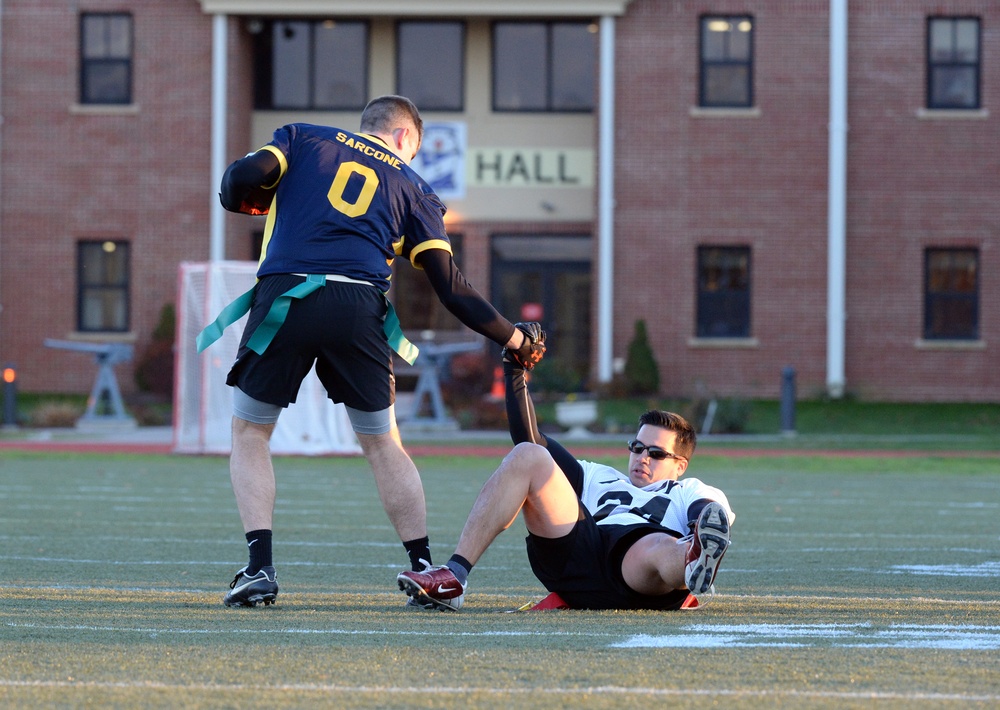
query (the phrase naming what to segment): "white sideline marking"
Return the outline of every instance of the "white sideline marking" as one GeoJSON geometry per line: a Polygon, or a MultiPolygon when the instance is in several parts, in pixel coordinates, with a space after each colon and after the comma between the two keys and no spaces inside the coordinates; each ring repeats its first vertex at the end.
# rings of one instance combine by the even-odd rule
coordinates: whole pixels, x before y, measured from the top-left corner
{"type": "MultiPolygon", "coordinates": [[[[0,556],[0,560],[55,563],[92,564],[115,566],[166,566],[173,567],[196,566],[216,566],[237,567],[232,561],[181,560],[117,560],[74,558],[46,557],[12,556],[0,556]]],[[[282,561],[279,567],[322,567],[345,568],[385,568],[398,570],[404,567],[402,563],[391,564],[360,563],[346,562],[282,561]]]]}
{"type": "Polygon", "coordinates": [[[151,681],[117,682],[21,680],[0,679],[0,687],[85,688],[187,690],[220,691],[226,692],[239,691],[299,691],[332,693],[413,694],[463,695],[468,694],[577,696],[582,695],[696,697],[714,696],[747,697],[831,698],[836,699],[984,702],[996,702],[1000,695],[980,695],[948,693],[869,691],[838,692],[834,691],[710,689],[679,689],[606,686],[571,688],[536,687],[530,688],[463,687],[437,686],[405,687],[353,686],[330,684],[264,684],[170,683],[151,681]]]}
{"type": "MultiPolygon", "coordinates": [[[[367,636],[470,637],[532,637],[541,636],[620,638],[622,634],[614,633],[565,632],[555,630],[542,632],[538,631],[499,631],[467,632],[444,629],[440,631],[405,631],[393,629],[339,629],[335,628],[242,629],[231,628],[219,629],[166,628],[153,628],[77,625],[60,625],[8,622],[2,624],[9,628],[37,629],[47,631],[79,631],[132,633],[147,634],[151,636],[174,634],[179,635],[296,635],[367,636]]],[[[401,611],[406,615],[414,612],[401,611]]]]}
{"type": "MultiPolygon", "coordinates": [[[[668,635],[638,634],[610,643],[609,648],[676,648],[807,647],[932,649],[988,651],[1000,649],[1000,626],[899,624],[881,627],[866,623],[852,624],[694,624],[682,627],[668,635]]],[[[342,636],[406,636],[429,637],[446,636],[477,637],[574,637],[620,639],[622,634],[611,632],[571,632],[554,630],[536,631],[500,631],[464,632],[447,629],[410,631],[387,629],[290,628],[276,629],[117,627],[113,626],[38,624],[5,621],[4,627],[52,631],[137,633],[155,637],[161,635],[319,635],[342,636]]]]}
{"type": "Polygon", "coordinates": [[[810,647],[869,648],[972,650],[1000,650],[1000,626],[897,624],[881,627],[866,623],[852,624],[754,624],[742,625],[710,624],[692,625],[678,629],[675,635],[635,635],[624,641],[612,644],[612,648],[713,648],[754,647],[810,647]]]}
{"type": "MultiPolygon", "coordinates": [[[[959,606],[969,604],[980,606],[1000,606],[1000,599],[975,599],[943,598],[919,596],[914,597],[807,595],[775,594],[743,594],[722,592],[715,595],[715,599],[720,600],[728,598],[761,601],[770,601],[774,600],[808,602],[825,601],[842,602],[846,600],[853,602],[907,603],[912,602],[959,606]]],[[[207,594],[214,595],[219,591],[217,587],[180,587],[176,588],[162,587],[112,585],[35,583],[31,584],[9,585],[0,584],[0,591],[8,590],[17,591],[23,589],[90,592],[97,591],[151,593],[207,594]]],[[[300,595],[323,596],[350,592],[293,592],[282,592],[282,598],[286,599],[300,595]]],[[[475,591],[476,596],[483,598],[498,598],[506,601],[518,594],[501,594],[475,591]]],[[[373,595],[402,599],[396,591],[381,591],[373,595]]],[[[483,569],[507,569],[502,567],[479,566],[483,569]]],[[[543,593],[540,589],[536,595],[540,599],[543,593]]],[[[389,567],[381,565],[371,565],[371,567],[389,567]]],[[[530,591],[523,596],[532,596],[530,591]]],[[[393,569],[400,569],[397,564],[393,569]]]]}
{"type": "MultiPolygon", "coordinates": [[[[797,531],[795,536],[799,539],[815,538],[824,540],[841,539],[849,540],[854,539],[871,540],[872,533],[836,532],[818,532],[812,533],[805,531],[797,531]]],[[[968,541],[970,535],[963,533],[931,533],[925,534],[921,533],[919,538],[924,539],[946,540],[951,539],[968,541]]],[[[754,530],[753,537],[770,537],[784,539],[788,537],[788,533],[784,531],[760,530],[754,530]]],[[[888,533],[879,533],[879,538],[888,540],[897,539],[912,541],[915,533],[888,533]]]]}
{"type": "Polygon", "coordinates": [[[888,568],[891,572],[898,574],[911,573],[909,574],[955,577],[1000,577],[1000,561],[988,561],[975,565],[894,565],[888,568]]]}
{"type": "MultiPolygon", "coordinates": [[[[896,565],[876,570],[870,568],[854,567],[837,568],[850,572],[870,574],[874,572],[879,574],[974,578],[989,578],[1000,577],[1000,561],[988,561],[973,565],[896,565]]],[[[234,567],[233,561],[148,559],[142,560],[115,560],[84,558],[8,555],[0,555],[0,561],[25,561],[41,563],[103,565],[114,566],[185,566],[213,566],[234,567]]],[[[308,561],[282,561],[279,567],[301,567],[349,569],[399,569],[402,565],[396,563],[386,564],[348,562],[308,561]]],[[[364,547],[397,549],[398,543],[293,543],[284,543],[288,546],[319,547],[364,547]]],[[[760,574],[758,569],[726,568],[725,575],[760,574]]],[[[501,570],[516,569],[512,567],[493,566],[488,569],[501,570]]],[[[968,552],[987,552],[984,550],[964,550],[968,552]]]]}
{"type": "MultiPolygon", "coordinates": [[[[797,548],[801,552],[842,553],[852,554],[866,552],[893,553],[903,554],[910,553],[927,553],[927,547],[886,547],[882,546],[872,547],[848,546],[850,547],[809,547],[797,548]]],[[[945,547],[936,551],[943,553],[956,553],[986,555],[996,554],[996,548],[945,547]]],[[[750,550],[755,553],[766,552],[762,549],[750,550]]],[[[748,551],[744,546],[740,552],[748,551]]],[[[177,542],[189,542],[182,540],[177,540],[177,542]]]]}
{"type": "MultiPolygon", "coordinates": [[[[93,542],[124,542],[161,545],[172,543],[206,545],[220,547],[232,547],[233,539],[197,539],[177,537],[152,537],[116,536],[104,535],[88,537],[93,542]]],[[[370,540],[326,541],[282,540],[281,547],[334,548],[346,548],[350,549],[362,547],[386,548],[394,550],[400,548],[400,541],[380,541],[370,540]]],[[[0,541],[17,542],[36,542],[42,540],[48,541],[52,536],[40,535],[0,535],[0,541]]],[[[519,550],[523,549],[523,542],[519,541],[511,544],[495,543],[489,549],[500,549],[519,550]]],[[[914,548],[912,551],[923,550],[926,548],[914,548]]],[[[186,562],[173,562],[177,564],[189,564],[186,562]]],[[[450,543],[453,547],[457,540],[450,543]]]]}

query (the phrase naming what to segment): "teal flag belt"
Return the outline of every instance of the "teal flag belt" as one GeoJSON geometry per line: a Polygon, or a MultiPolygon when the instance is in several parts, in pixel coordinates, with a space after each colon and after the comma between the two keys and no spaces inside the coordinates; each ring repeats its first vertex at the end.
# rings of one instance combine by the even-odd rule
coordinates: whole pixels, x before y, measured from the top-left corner
{"type": "MultiPolygon", "coordinates": [[[[259,355],[264,353],[287,316],[292,300],[304,298],[326,284],[326,275],[309,274],[305,281],[293,287],[275,299],[264,319],[255,330],[247,344],[249,348],[259,355]]],[[[197,352],[202,352],[221,337],[225,329],[234,323],[250,310],[256,285],[235,299],[222,310],[215,320],[203,329],[196,338],[197,352]]],[[[383,330],[391,347],[411,366],[419,354],[419,350],[404,336],[399,319],[390,301],[386,298],[387,311],[383,326],[383,330]]]]}

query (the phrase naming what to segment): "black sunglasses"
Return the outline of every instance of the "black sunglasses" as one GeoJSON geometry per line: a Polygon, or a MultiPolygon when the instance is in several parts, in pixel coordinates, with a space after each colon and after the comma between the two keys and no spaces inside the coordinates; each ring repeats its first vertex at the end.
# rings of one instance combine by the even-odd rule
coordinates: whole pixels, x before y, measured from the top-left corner
{"type": "Polygon", "coordinates": [[[650,446],[635,438],[627,443],[628,448],[632,453],[641,454],[647,450],[649,457],[655,460],[676,459],[685,459],[685,457],[669,452],[658,446],[650,446]]]}

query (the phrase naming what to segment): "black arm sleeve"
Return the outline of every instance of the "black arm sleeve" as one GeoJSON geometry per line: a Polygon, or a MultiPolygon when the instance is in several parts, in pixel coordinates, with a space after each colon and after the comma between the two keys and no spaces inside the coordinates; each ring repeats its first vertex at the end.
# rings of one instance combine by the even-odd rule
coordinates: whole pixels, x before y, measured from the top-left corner
{"type": "Polygon", "coordinates": [[[511,438],[514,443],[530,442],[546,447],[556,464],[562,471],[573,487],[579,497],[582,493],[583,470],[578,460],[556,441],[538,431],[534,407],[527,386],[524,369],[511,362],[503,362],[505,384],[505,401],[511,438]]]}
{"type": "Polygon", "coordinates": [[[280,165],[276,156],[268,150],[261,150],[235,161],[227,167],[222,179],[220,197],[223,206],[226,210],[237,212],[244,211],[244,206],[253,201],[252,193],[266,186],[272,186],[280,177],[280,165]]]}
{"type": "Polygon", "coordinates": [[[496,309],[471,286],[456,265],[450,253],[443,249],[428,249],[416,257],[442,304],[466,326],[502,346],[507,344],[514,332],[514,325],[496,311],[496,309]]]}

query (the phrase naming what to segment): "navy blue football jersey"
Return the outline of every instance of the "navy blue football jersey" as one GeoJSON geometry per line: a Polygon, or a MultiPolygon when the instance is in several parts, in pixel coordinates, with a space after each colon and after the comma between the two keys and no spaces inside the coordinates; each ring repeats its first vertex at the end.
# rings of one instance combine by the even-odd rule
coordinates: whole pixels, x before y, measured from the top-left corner
{"type": "Polygon", "coordinates": [[[336,128],[304,124],[291,124],[275,130],[272,141],[260,149],[274,153],[282,167],[267,220],[258,276],[286,273],[335,274],[369,282],[387,292],[393,259],[399,255],[413,262],[417,254],[428,249],[452,250],[443,221],[445,207],[427,183],[377,137],[336,128]]]}

